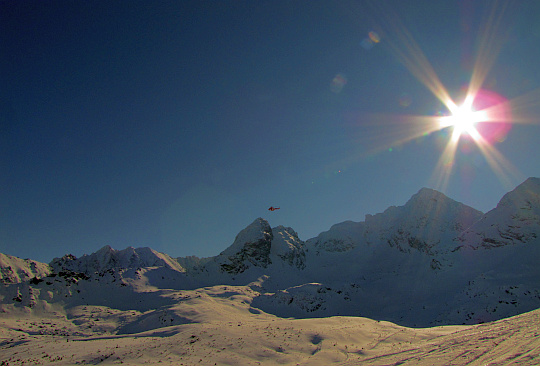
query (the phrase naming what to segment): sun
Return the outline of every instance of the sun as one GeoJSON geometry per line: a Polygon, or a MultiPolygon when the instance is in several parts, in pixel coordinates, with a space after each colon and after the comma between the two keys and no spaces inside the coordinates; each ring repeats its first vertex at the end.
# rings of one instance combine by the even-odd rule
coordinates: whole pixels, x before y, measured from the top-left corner
{"type": "Polygon", "coordinates": [[[476,128],[476,124],[486,120],[487,116],[484,110],[476,111],[470,102],[465,102],[460,105],[451,104],[451,108],[450,115],[440,119],[441,128],[453,127],[452,139],[455,143],[464,135],[468,135],[477,140],[479,137],[479,133],[476,128]]]}

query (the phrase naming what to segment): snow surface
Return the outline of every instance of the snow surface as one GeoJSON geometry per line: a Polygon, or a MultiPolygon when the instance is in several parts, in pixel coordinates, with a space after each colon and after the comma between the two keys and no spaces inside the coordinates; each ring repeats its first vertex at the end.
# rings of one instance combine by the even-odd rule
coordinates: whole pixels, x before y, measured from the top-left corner
{"type": "Polygon", "coordinates": [[[175,304],[164,306],[156,301],[154,310],[120,310],[104,306],[82,305],[72,308],[52,307],[46,311],[35,309],[27,311],[10,307],[0,314],[0,363],[6,365],[51,364],[63,365],[86,364],[115,364],[140,365],[144,364],[201,365],[327,365],[331,364],[350,365],[537,365],[540,359],[540,310],[491,323],[469,326],[450,326],[426,328],[407,328],[392,323],[359,317],[336,317],[309,319],[280,318],[250,307],[249,302],[256,295],[245,286],[217,286],[165,295],[177,297],[175,304]]]}

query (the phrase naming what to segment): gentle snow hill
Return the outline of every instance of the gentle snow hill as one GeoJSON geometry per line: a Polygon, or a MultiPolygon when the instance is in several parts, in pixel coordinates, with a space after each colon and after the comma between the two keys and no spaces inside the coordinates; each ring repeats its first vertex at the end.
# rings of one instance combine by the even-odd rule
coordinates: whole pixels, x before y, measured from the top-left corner
{"type": "Polygon", "coordinates": [[[55,312],[44,313],[17,311],[0,313],[0,364],[19,365],[39,364],[72,365],[78,364],[173,365],[370,365],[378,366],[389,365],[417,366],[447,365],[464,366],[506,365],[537,366],[540,359],[539,310],[491,323],[471,326],[451,326],[427,328],[408,328],[387,322],[381,322],[361,317],[337,317],[310,319],[285,319],[257,311],[248,302],[255,294],[246,287],[222,286],[172,293],[176,303],[151,311],[122,311],[102,306],[79,306],[71,310],[67,316],[59,307],[55,312]]]}
{"type": "Polygon", "coordinates": [[[49,274],[51,270],[47,264],[28,259],[21,259],[17,257],[7,255],[0,253],[0,283],[7,284],[26,282],[27,281],[34,277],[43,277],[49,274]]]}

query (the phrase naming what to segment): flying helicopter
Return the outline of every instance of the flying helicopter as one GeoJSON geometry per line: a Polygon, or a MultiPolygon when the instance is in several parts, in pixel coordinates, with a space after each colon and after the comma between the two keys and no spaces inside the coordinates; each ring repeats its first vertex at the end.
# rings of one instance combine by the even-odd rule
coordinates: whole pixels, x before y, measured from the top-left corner
{"type": "Polygon", "coordinates": [[[273,211],[281,209],[279,208],[281,207],[276,207],[270,206],[272,207],[268,208],[269,211],[273,211]]]}

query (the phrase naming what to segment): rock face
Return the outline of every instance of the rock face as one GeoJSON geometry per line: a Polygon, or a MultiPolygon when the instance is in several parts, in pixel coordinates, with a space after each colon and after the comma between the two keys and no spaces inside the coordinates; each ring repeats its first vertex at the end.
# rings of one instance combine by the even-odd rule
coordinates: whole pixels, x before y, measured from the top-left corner
{"type": "Polygon", "coordinates": [[[238,234],[233,244],[219,255],[219,259],[222,261],[221,266],[222,271],[232,274],[242,273],[251,266],[266,268],[271,262],[270,255],[271,245],[273,237],[272,229],[266,220],[259,218],[238,234]]]}
{"type": "Polygon", "coordinates": [[[220,264],[221,271],[231,274],[237,274],[245,272],[249,267],[255,267],[266,268],[274,262],[282,261],[296,268],[304,268],[305,262],[304,243],[299,239],[297,234],[293,229],[280,226],[272,229],[267,221],[259,217],[251,224],[238,234],[233,244],[220,254],[215,260],[220,264]]]}
{"type": "Polygon", "coordinates": [[[277,257],[289,265],[296,268],[301,269],[305,269],[305,260],[306,256],[305,251],[305,246],[304,242],[300,240],[297,233],[290,227],[279,226],[272,229],[273,235],[273,239],[271,245],[271,257],[277,257]]]}

